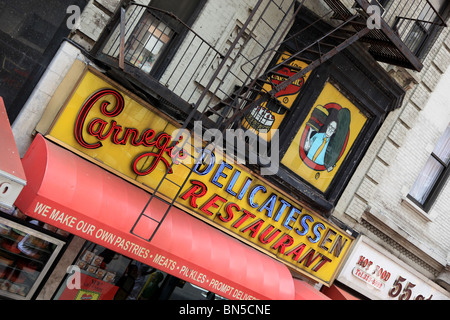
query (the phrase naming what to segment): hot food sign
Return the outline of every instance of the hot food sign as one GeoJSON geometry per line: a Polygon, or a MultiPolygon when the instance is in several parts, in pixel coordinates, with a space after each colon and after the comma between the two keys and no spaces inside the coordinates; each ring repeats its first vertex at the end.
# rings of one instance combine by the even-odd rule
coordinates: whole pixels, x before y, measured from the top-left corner
{"type": "Polygon", "coordinates": [[[346,285],[367,297],[374,300],[449,300],[450,296],[448,292],[435,283],[431,281],[377,244],[365,236],[360,236],[354,245],[350,254],[337,279],[346,285]]]}
{"type": "Polygon", "coordinates": [[[325,284],[330,285],[353,243],[353,238],[267,181],[222,155],[205,151],[202,163],[190,162],[191,141],[184,137],[174,142],[172,135],[180,126],[172,120],[116,84],[93,71],[88,70],[82,77],[48,133],[46,137],[68,148],[104,168],[151,192],[159,185],[158,194],[169,199],[176,198],[176,206],[297,270],[325,284]],[[161,180],[169,169],[168,179],[161,180]]]}

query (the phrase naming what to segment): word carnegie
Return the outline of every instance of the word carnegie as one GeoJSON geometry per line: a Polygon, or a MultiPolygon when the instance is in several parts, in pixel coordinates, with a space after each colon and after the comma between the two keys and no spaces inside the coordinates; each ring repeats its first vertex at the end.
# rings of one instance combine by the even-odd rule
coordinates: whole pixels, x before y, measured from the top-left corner
{"type": "MultiPolygon", "coordinates": [[[[196,121],[192,130],[179,129],[156,111],[143,106],[112,88],[95,90],[81,105],[75,101],[72,107],[64,112],[52,132],[55,138],[65,142],[129,177],[154,188],[157,184],[163,172],[172,173],[172,179],[183,184],[176,200],[177,204],[186,208],[189,213],[203,216],[208,223],[217,226],[298,270],[309,274],[326,283],[332,281],[336,271],[348,252],[354,239],[315,213],[299,206],[296,201],[265,181],[261,176],[277,173],[279,163],[278,136],[277,131],[268,139],[251,136],[251,130],[244,131],[240,129],[221,131],[214,129],[203,130],[202,124],[196,121]],[[243,163],[257,164],[261,173],[257,177],[244,167],[243,163]],[[73,125],[73,137],[67,138],[66,121],[73,125]],[[190,168],[189,179],[184,176],[186,170],[177,165],[181,163],[190,168]],[[148,176],[139,181],[136,177],[148,176]],[[148,124],[138,119],[148,119],[148,124]],[[249,146],[257,147],[253,151],[249,146]]],[[[108,233],[98,233],[105,241],[123,250],[136,250],[131,244],[108,233]]],[[[99,230],[83,225],[82,232],[94,237],[99,230]]],[[[69,216],[58,217],[63,225],[74,223],[69,216]]],[[[135,254],[149,255],[145,249],[135,254]]],[[[189,271],[189,275],[196,277],[196,273],[189,271]]]]}
{"type": "Polygon", "coordinates": [[[173,173],[169,163],[164,154],[173,159],[175,164],[180,163],[175,159],[183,159],[187,156],[183,149],[178,149],[176,154],[173,152],[174,148],[181,140],[173,142],[172,136],[166,133],[162,133],[156,136],[156,132],[152,129],[147,129],[140,133],[137,129],[120,126],[115,120],[111,120],[109,123],[103,119],[93,118],[86,127],[86,131],[91,137],[95,137],[98,140],[92,143],[87,142],[83,134],[86,120],[89,113],[95,104],[101,99],[107,96],[111,95],[117,100],[115,105],[110,111],[108,108],[111,102],[105,101],[101,102],[100,110],[101,114],[108,118],[116,117],[123,111],[125,104],[122,95],[118,92],[112,89],[102,89],[93,94],[85,103],[82,107],[76,120],[74,133],[76,141],[83,147],[87,149],[96,149],[103,146],[102,141],[109,138],[113,144],[120,145],[125,145],[128,143],[135,147],[142,146],[150,148],[156,147],[157,152],[146,152],[136,157],[132,165],[133,170],[136,174],[141,176],[150,174],[156,167],[161,162],[169,169],[169,173],[173,173]],[[143,169],[139,167],[139,162],[148,157],[153,157],[151,164],[143,169]]]}
{"type": "Polygon", "coordinates": [[[193,172],[202,177],[212,172],[210,180],[212,184],[224,190],[226,194],[235,198],[236,202],[226,199],[224,193],[219,194],[210,192],[206,184],[201,181],[192,179],[190,187],[180,195],[181,199],[188,201],[189,206],[207,216],[213,217],[222,224],[226,224],[230,230],[242,236],[247,236],[260,245],[270,246],[270,250],[278,255],[282,255],[292,263],[316,272],[332,261],[333,256],[339,258],[344,248],[349,243],[340,234],[331,228],[327,228],[324,224],[312,215],[307,213],[293,204],[274,193],[269,193],[264,185],[259,184],[250,177],[242,178],[241,171],[224,161],[213,170],[214,153],[211,153],[211,163],[199,164],[194,167],[193,172]],[[243,207],[241,200],[246,200],[247,207],[243,207]],[[281,229],[274,226],[273,223],[278,225],[281,221],[281,229]],[[313,244],[318,250],[312,248],[313,244]]]}
{"type": "Polygon", "coordinates": [[[229,157],[234,157],[235,148],[238,163],[245,163],[247,157],[250,164],[261,164],[261,175],[270,175],[276,173],[279,167],[279,149],[278,130],[271,133],[270,153],[268,149],[267,137],[261,133],[261,137],[248,130],[236,129],[227,129],[224,137],[221,131],[216,129],[208,129],[203,134],[201,122],[195,120],[193,135],[187,130],[176,129],[171,133],[162,132],[158,133],[150,128],[143,130],[128,127],[124,124],[119,124],[114,118],[120,115],[125,107],[125,100],[119,92],[113,89],[101,89],[92,94],[82,106],[76,120],[74,131],[75,139],[81,147],[92,150],[103,147],[102,141],[108,140],[115,145],[128,145],[147,148],[152,151],[142,153],[135,157],[131,166],[134,173],[139,176],[150,175],[161,162],[172,174],[173,170],[170,161],[176,164],[192,160],[188,155],[196,154],[194,150],[201,150],[204,142],[211,142],[210,146],[218,152],[224,149],[224,140],[229,157]],[[250,141],[248,153],[246,158],[245,138],[250,141]],[[105,99],[114,100],[114,104],[105,99]],[[101,117],[94,117],[99,113],[101,117]]]}

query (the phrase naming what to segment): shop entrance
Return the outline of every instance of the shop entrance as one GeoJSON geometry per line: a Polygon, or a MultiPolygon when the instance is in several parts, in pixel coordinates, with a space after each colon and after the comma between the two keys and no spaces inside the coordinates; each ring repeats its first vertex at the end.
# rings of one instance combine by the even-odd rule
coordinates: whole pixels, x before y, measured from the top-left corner
{"type": "Polygon", "coordinates": [[[69,272],[60,285],[53,299],[58,300],[224,300],[225,298],[194,285],[164,272],[124,256],[94,243],[86,242],[72,266],[68,267],[69,272]]]}

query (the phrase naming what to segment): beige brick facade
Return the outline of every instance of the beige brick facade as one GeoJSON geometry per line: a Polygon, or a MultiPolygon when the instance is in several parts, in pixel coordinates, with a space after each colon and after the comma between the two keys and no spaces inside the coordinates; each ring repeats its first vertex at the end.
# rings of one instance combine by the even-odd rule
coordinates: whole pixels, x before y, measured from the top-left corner
{"type": "Polygon", "coordinates": [[[391,113],[383,125],[365,158],[361,164],[337,206],[334,215],[346,222],[353,225],[355,229],[375,241],[407,263],[433,280],[442,273],[450,262],[449,249],[450,245],[449,228],[450,185],[448,181],[431,209],[427,214],[411,204],[406,197],[421,170],[438,140],[442,135],[450,122],[449,93],[448,93],[450,73],[448,69],[450,62],[450,50],[448,45],[450,38],[449,29],[444,29],[425,60],[423,69],[420,73],[414,72],[413,77],[419,82],[408,91],[401,109],[391,113]]]}

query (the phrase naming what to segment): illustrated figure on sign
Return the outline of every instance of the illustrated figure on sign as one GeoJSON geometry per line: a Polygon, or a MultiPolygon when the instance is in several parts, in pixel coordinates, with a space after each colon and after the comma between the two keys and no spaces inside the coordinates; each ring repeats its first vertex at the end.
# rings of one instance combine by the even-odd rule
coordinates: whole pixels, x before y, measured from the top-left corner
{"type": "Polygon", "coordinates": [[[332,171],[343,154],[348,143],[351,116],[349,110],[335,103],[330,103],[324,106],[318,105],[313,111],[308,121],[301,139],[300,148],[300,156],[307,166],[317,171],[332,171]]]}
{"type": "MultiPolygon", "coordinates": [[[[324,165],[325,154],[329,144],[331,136],[335,133],[337,126],[337,121],[333,121],[328,124],[326,131],[323,133],[317,133],[311,138],[306,141],[304,147],[307,152],[307,157],[315,163],[320,165],[324,165]]],[[[331,172],[332,166],[326,169],[331,172]]]]}

